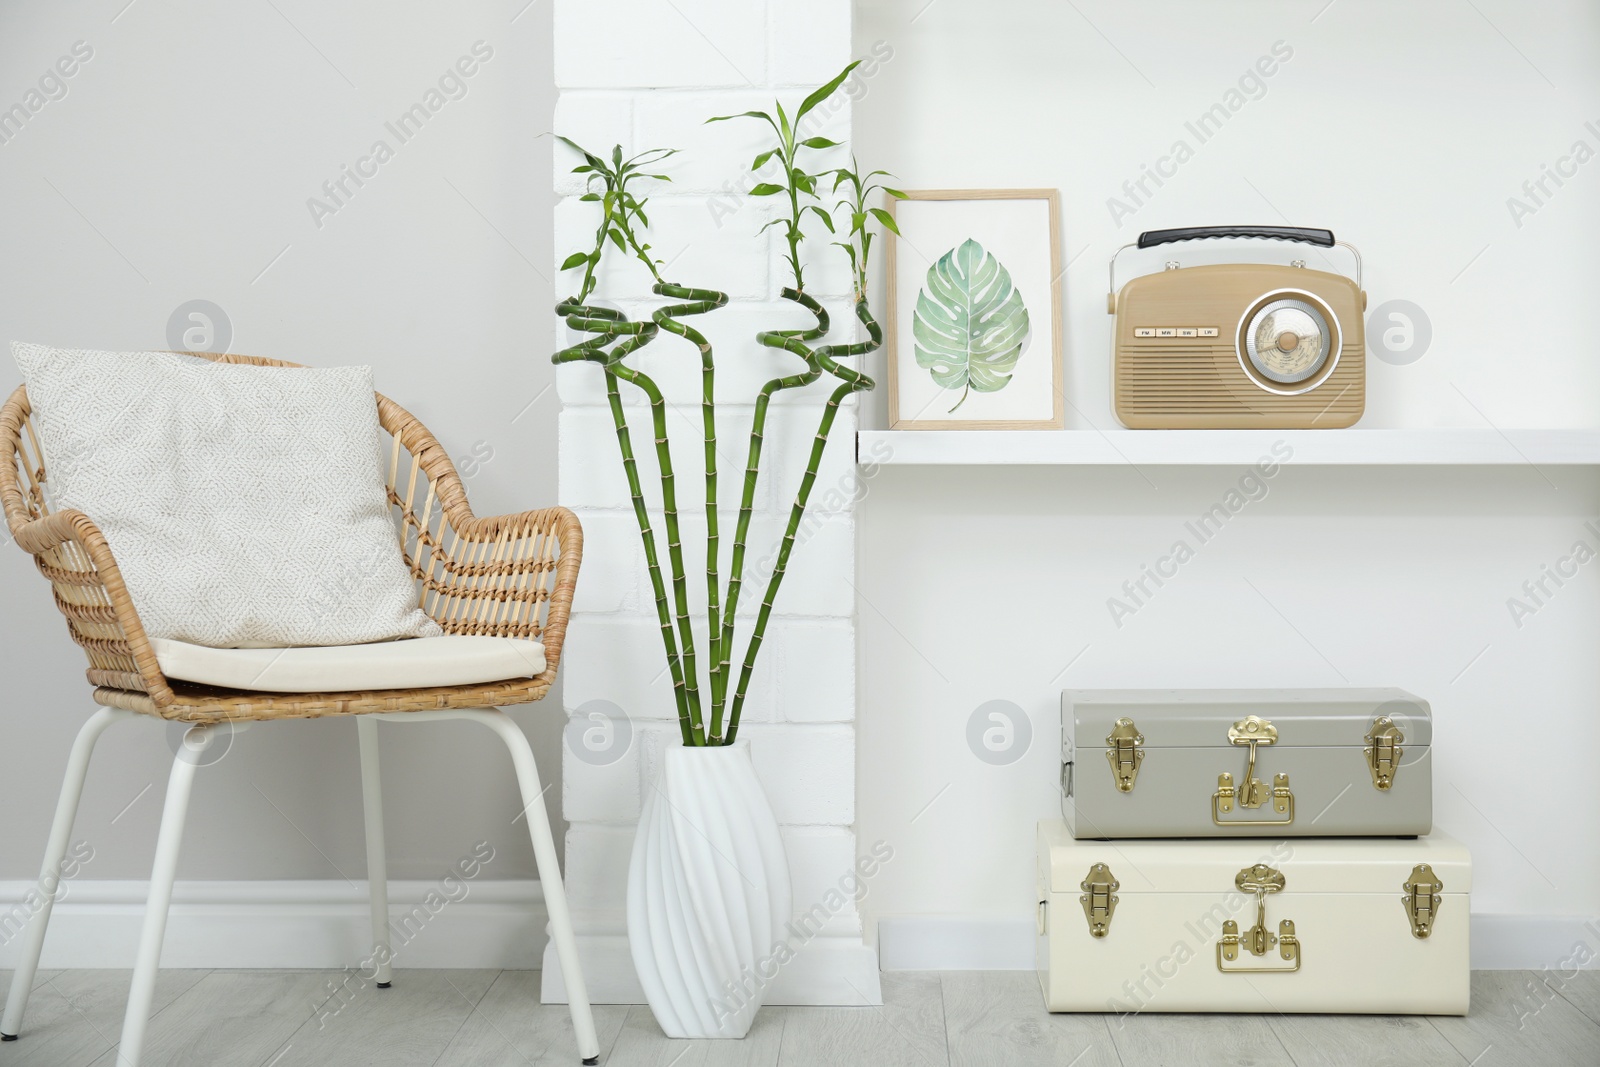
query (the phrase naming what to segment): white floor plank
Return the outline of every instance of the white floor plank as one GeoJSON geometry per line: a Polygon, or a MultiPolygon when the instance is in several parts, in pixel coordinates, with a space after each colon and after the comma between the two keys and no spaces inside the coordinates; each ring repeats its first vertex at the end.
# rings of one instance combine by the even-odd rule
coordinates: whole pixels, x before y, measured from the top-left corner
{"type": "Polygon", "coordinates": [[[392,988],[380,990],[357,974],[340,983],[333,995],[289,1038],[278,1067],[313,1064],[346,1067],[431,1067],[440,1057],[498,976],[497,970],[395,970],[392,988]]]}
{"type": "MultiPolygon", "coordinates": [[[[544,1005],[539,1002],[540,973],[536,971],[508,971],[502,972],[457,1032],[437,1062],[437,1067],[573,1067],[580,1061],[567,1005],[544,1005]]],[[[631,1009],[626,1006],[599,1005],[593,1011],[604,1064],[631,1009]]]]}
{"type": "Polygon", "coordinates": [[[1589,1067],[1600,1062],[1600,1027],[1544,983],[1534,971],[1482,971],[1473,973],[1471,1013],[1465,1017],[1435,1017],[1429,1021],[1473,1067],[1589,1067]]]}
{"type": "MultiPolygon", "coordinates": [[[[329,985],[340,972],[324,971],[266,971],[256,972],[218,971],[207,974],[150,1021],[142,1062],[163,1067],[260,1067],[282,1051],[284,1045],[329,997],[329,985]]],[[[116,1067],[115,1048],[96,1061],[93,1067],[116,1067]]]]}
{"type": "MultiPolygon", "coordinates": [[[[126,969],[41,971],[31,994],[19,1041],[0,1045],[0,1063],[8,1067],[86,1067],[115,1045],[121,1028],[132,973],[126,969]]],[[[206,970],[172,970],[159,972],[152,1006],[153,1014],[158,1014],[205,976],[206,970]]]]}
{"type": "Polygon", "coordinates": [[[1350,1064],[1363,1064],[1372,1067],[1463,1067],[1467,1062],[1426,1018],[1413,1016],[1352,1016],[1295,1014],[1269,1018],[1269,1023],[1291,1055],[1296,1067],[1345,1067],[1350,1064]]]}
{"type": "Polygon", "coordinates": [[[788,1009],[783,1007],[765,1007],[758,1013],[750,1031],[743,1040],[712,1040],[690,1041],[669,1039],[662,1032],[646,1005],[631,1008],[621,1033],[605,1063],[609,1067],[777,1067],[788,1009]]]}
{"type": "Polygon", "coordinates": [[[1600,971],[1590,970],[1567,976],[1548,973],[1544,975],[1544,981],[1593,1022],[1600,1024],[1600,971]]]}
{"type": "MultiPolygon", "coordinates": [[[[8,994],[11,980],[15,972],[9,969],[0,971],[0,999],[8,994]]],[[[34,989],[49,978],[64,973],[61,971],[40,969],[35,974],[34,989]]]]}
{"type": "Polygon", "coordinates": [[[1046,1012],[1038,980],[1033,972],[1005,971],[1001,972],[949,972],[941,975],[950,1061],[953,1067],[1118,1067],[1120,1060],[1103,1016],[1046,1012]]]}
{"type": "Polygon", "coordinates": [[[1141,1067],[1279,1067],[1293,1060],[1263,1015],[1208,1015],[1143,1013],[1104,1017],[1123,1064],[1141,1067]]]}
{"type": "MultiPolygon", "coordinates": [[[[1559,979],[1533,972],[1480,972],[1474,975],[1472,1014],[1465,1018],[1275,1015],[1086,1015],[1045,1013],[1033,976],[1024,972],[934,974],[885,973],[883,1008],[766,1008],[744,1041],[681,1042],[664,1037],[645,1006],[600,1006],[595,1011],[604,1062],[612,1067],[804,1067],[855,1063],[884,1067],[1067,1067],[1195,1067],[1260,1064],[1332,1067],[1353,1063],[1385,1067],[1529,1067],[1596,1067],[1600,1062],[1600,971],[1559,979]]],[[[392,990],[379,991],[340,972],[182,971],[160,972],[145,1062],[160,1067],[493,1067],[573,1067],[577,1050],[566,1006],[538,1004],[538,972],[402,970],[392,990]]],[[[130,973],[119,971],[46,971],[38,977],[21,1041],[0,1045],[0,1067],[113,1067],[130,973]]]]}
{"type": "Polygon", "coordinates": [[[946,1067],[949,1062],[945,1038],[940,975],[901,972],[882,975],[883,1003],[882,1007],[826,1007],[789,1009],[784,1025],[780,1063],[785,1067],[833,1067],[840,1064],[870,1064],[876,1067],[946,1067]]]}

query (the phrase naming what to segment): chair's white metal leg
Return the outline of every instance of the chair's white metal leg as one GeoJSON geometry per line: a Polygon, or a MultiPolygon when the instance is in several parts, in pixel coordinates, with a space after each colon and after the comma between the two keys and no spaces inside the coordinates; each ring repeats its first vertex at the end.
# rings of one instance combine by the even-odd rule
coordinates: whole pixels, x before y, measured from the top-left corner
{"type": "Polygon", "coordinates": [[[521,729],[505,714],[493,708],[483,709],[383,713],[382,718],[406,723],[466,718],[495,730],[509,749],[517,776],[545,900],[552,938],[560,963],[580,1055],[584,1064],[599,1063],[598,1040],[563,886],[555,844],[544,805],[543,793],[531,747],[521,729]]]}
{"type": "Polygon", "coordinates": [[[116,1063],[118,1067],[138,1067],[150,1011],[190,795],[196,770],[213,739],[217,727],[198,724],[187,732],[172,766],[153,865],[149,894],[116,1063]]]}
{"type": "Polygon", "coordinates": [[[36,891],[41,902],[29,922],[0,1026],[0,1040],[13,1041],[20,1034],[23,1015],[36,974],[51,913],[59,888],[61,867],[68,845],[92,752],[101,734],[111,725],[136,717],[136,713],[101,706],[88,720],[80,730],[71,750],[46,848],[36,891]]]}
{"type": "Polygon", "coordinates": [[[357,719],[364,812],[368,879],[371,910],[372,960],[377,988],[390,988],[392,977],[386,861],[379,756],[376,719],[370,715],[360,715],[357,719]]]}
{"type": "Polygon", "coordinates": [[[586,986],[578,958],[576,941],[565,896],[561,872],[534,757],[526,736],[514,722],[497,710],[490,710],[481,721],[495,729],[509,749],[517,776],[551,929],[569,1000],[569,1007],[583,1064],[598,1064],[599,1046],[586,986]]]}

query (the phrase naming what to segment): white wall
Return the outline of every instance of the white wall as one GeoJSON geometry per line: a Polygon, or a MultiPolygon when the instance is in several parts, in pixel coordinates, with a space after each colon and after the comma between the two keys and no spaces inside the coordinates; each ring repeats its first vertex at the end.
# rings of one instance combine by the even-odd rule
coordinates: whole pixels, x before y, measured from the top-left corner
{"type": "MultiPolygon", "coordinates": [[[[1600,915],[1600,789],[1589,766],[1600,739],[1600,684],[1590,651],[1600,639],[1600,578],[1587,566],[1519,629],[1506,602],[1581,539],[1600,547],[1584,523],[1600,514],[1596,472],[1570,469],[1296,469],[1291,458],[1256,501],[1120,629],[1105,604],[1245,473],[1218,469],[880,468],[860,509],[859,588],[862,604],[860,835],[892,841],[902,857],[871,890],[867,919],[914,917],[907,936],[937,939],[991,919],[1013,963],[1030,959],[1032,822],[1057,812],[1058,691],[1065,686],[1400,685],[1429,698],[1436,714],[1436,825],[1468,841],[1478,862],[1475,912],[1530,917],[1600,915]],[[1014,764],[996,767],[975,759],[965,740],[969,716],[986,700],[1011,700],[1026,712],[1033,740],[1014,764]],[[1538,774],[1522,774],[1507,730],[1536,721],[1552,740],[1538,774]]],[[[856,53],[885,40],[895,52],[856,107],[861,158],[895,172],[904,188],[1057,187],[1062,193],[1068,428],[1111,428],[1105,265],[1114,250],[1146,228],[1232,222],[1328,226],[1364,252],[1372,307],[1399,298],[1419,304],[1433,324],[1432,348],[1409,366],[1368,359],[1368,426],[1600,427],[1600,363],[1584,312],[1600,284],[1600,162],[1588,160],[1518,223],[1506,201],[1582,142],[1600,151],[1600,12],[1592,4],[1434,3],[996,3],[910,0],[859,5],[856,53]],[[1216,102],[1278,41],[1293,51],[1215,137],[1199,145],[1183,125],[1216,102]],[[1136,205],[1122,187],[1187,137],[1195,155],[1136,205]],[[1107,201],[1116,196],[1136,209],[1118,223],[1107,201]]],[[[1226,254],[1306,255],[1237,243],[1226,253],[1179,247],[1125,259],[1134,272],[1226,254]]]]}
{"type": "MultiPolygon", "coordinates": [[[[100,348],[166,348],[168,316],[191,298],[214,301],[232,322],[232,350],[317,364],[372,363],[379,387],[420,416],[462,466],[473,506],[482,515],[551,504],[555,497],[555,397],[549,357],[551,6],[494,3],[228,4],[120,0],[90,5],[7,4],[0,8],[0,109],[19,102],[78,40],[93,51],[52,99],[0,145],[0,337],[100,348]],[[493,53],[406,145],[384,129],[480,39],[493,53]],[[396,147],[395,156],[318,227],[306,202],[383,137],[396,147]]],[[[354,725],[330,721],[271,724],[241,736],[223,762],[200,773],[179,878],[359,880],[365,872],[354,725]]],[[[0,553],[4,605],[0,662],[8,691],[0,716],[0,880],[34,877],[71,738],[92,707],[82,660],[28,556],[7,544],[0,553]]],[[[392,876],[432,881],[482,838],[498,847],[486,878],[531,878],[534,866],[504,750],[488,732],[446,724],[382,730],[392,876]]],[[[112,730],[100,744],[75,835],[95,849],[83,879],[147,878],[170,757],[166,725],[143,721],[112,730]]],[[[559,782],[559,690],[548,702],[511,712],[535,739],[542,768],[559,782]]]]}

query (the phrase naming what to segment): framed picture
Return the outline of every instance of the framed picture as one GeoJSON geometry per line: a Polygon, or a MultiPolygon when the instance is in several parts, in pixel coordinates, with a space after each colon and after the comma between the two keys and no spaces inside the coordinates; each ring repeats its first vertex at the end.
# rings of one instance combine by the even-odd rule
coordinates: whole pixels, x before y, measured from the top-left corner
{"type": "Polygon", "coordinates": [[[887,340],[889,424],[891,429],[1061,429],[1064,425],[1061,343],[1059,200],[1056,189],[912,191],[888,204],[902,235],[888,242],[887,340]]]}

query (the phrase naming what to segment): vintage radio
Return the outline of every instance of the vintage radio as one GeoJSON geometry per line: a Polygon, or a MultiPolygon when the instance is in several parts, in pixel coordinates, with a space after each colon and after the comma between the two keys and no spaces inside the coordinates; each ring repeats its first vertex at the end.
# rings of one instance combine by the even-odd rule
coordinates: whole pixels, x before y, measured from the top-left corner
{"type": "Polygon", "coordinates": [[[1037,966],[1048,1010],[1128,1014],[1144,1012],[1307,1012],[1462,1015],[1469,1007],[1470,855],[1464,846],[1440,834],[1416,839],[1292,839],[1276,841],[1157,841],[1101,842],[1074,840],[1063,821],[1040,822],[1037,835],[1037,966]]]}
{"type": "Polygon", "coordinates": [[[1173,690],[1067,690],[1062,693],[1062,806],[1067,828],[1077,838],[1376,836],[1424,835],[1431,831],[1431,714],[1427,701],[1399,689],[1173,690]]]}
{"type": "Polygon", "coordinates": [[[1233,237],[1265,238],[1347,249],[1355,259],[1356,279],[1307,267],[1302,259],[1288,266],[1249,262],[1185,267],[1170,261],[1165,271],[1134,278],[1117,291],[1113,255],[1108,309],[1113,315],[1114,405],[1118,419],[1128,428],[1335,428],[1351,426],[1363,415],[1365,399],[1364,303],[1359,253],[1328,230],[1261,226],[1219,226],[1148,231],[1118,252],[1198,239],[1233,237]]]}

